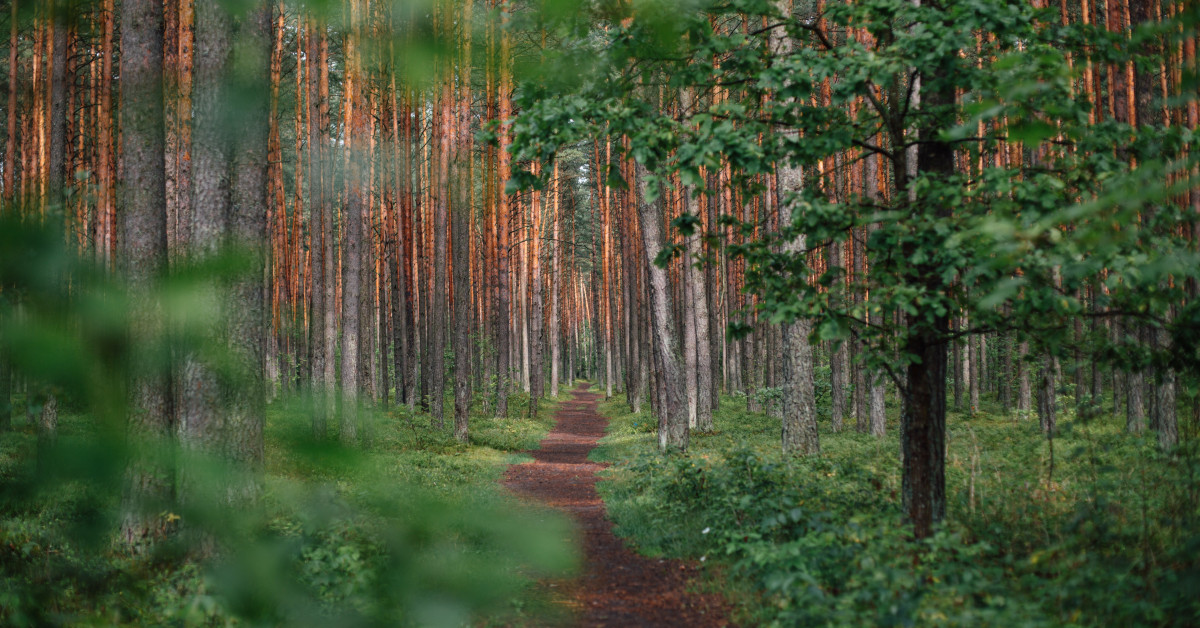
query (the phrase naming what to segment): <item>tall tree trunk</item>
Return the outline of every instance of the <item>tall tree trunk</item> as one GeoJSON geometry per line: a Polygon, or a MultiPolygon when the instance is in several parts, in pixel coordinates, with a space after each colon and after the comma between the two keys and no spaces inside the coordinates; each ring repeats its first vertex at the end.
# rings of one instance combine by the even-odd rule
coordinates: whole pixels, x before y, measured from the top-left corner
{"type": "MultiPolygon", "coordinates": [[[[785,380],[782,425],[782,448],[785,454],[811,455],[820,452],[816,418],[813,353],[809,338],[812,323],[805,318],[797,318],[783,327],[784,353],[789,361],[785,380]]],[[[803,175],[800,166],[782,162],[777,168],[781,228],[793,223],[793,197],[803,190],[803,175]]],[[[772,55],[785,56],[792,54],[796,44],[782,29],[774,29],[770,35],[772,55]]],[[[783,252],[792,255],[805,255],[806,235],[800,234],[783,244],[783,252]]],[[[785,18],[791,19],[791,6],[787,0],[778,0],[776,6],[785,18]]]]}
{"type": "MultiPolygon", "coordinates": [[[[845,414],[845,406],[847,387],[847,376],[849,369],[849,350],[847,342],[839,342],[832,346],[830,351],[831,419],[832,428],[834,432],[840,432],[842,428],[845,414]]],[[[830,258],[829,262],[831,268],[843,268],[842,243],[835,242],[830,245],[830,258]]],[[[835,286],[833,290],[841,290],[835,286]]]]}
{"type": "MultiPolygon", "coordinates": [[[[239,375],[226,395],[228,403],[224,440],[225,454],[238,463],[257,469],[263,462],[266,396],[265,367],[265,349],[268,331],[264,281],[266,266],[268,167],[269,86],[271,79],[272,24],[273,4],[270,0],[259,0],[243,18],[234,63],[234,82],[241,95],[233,158],[232,201],[227,240],[252,261],[247,271],[234,282],[228,320],[228,341],[239,375]]],[[[234,491],[250,491],[242,497],[252,497],[257,491],[255,486],[232,487],[234,491]]]]}
{"type": "MultiPolygon", "coordinates": [[[[530,355],[528,368],[530,400],[529,408],[531,417],[536,417],[537,401],[544,396],[544,355],[545,323],[543,267],[543,201],[541,192],[535,189],[531,196],[531,215],[532,231],[529,244],[530,274],[530,291],[529,334],[530,355]]],[[[542,163],[535,163],[535,172],[541,174],[542,163]]]]}
{"type": "Polygon", "coordinates": [[[507,186],[511,173],[511,164],[509,127],[511,115],[510,36],[507,28],[509,3],[504,2],[501,12],[498,111],[500,130],[498,153],[498,182],[499,192],[497,224],[497,297],[495,326],[497,337],[496,366],[496,417],[508,417],[508,396],[512,380],[511,355],[511,335],[512,303],[510,261],[511,255],[510,242],[514,224],[512,217],[512,200],[508,192],[507,186]]]}
{"type": "Polygon", "coordinates": [[[453,101],[448,83],[443,88],[437,108],[437,131],[435,135],[438,148],[437,171],[438,180],[433,233],[434,243],[433,273],[434,283],[431,297],[430,320],[430,372],[431,424],[439,429],[444,427],[444,404],[445,372],[444,361],[445,339],[443,334],[445,327],[448,292],[447,273],[447,238],[448,234],[451,155],[450,127],[453,123],[451,112],[453,101]]]}
{"type": "Polygon", "coordinates": [[[457,440],[464,443],[468,441],[468,425],[471,394],[471,347],[469,339],[472,315],[471,298],[471,221],[474,210],[472,200],[473,183],[471,177],[472,152],[469,137],[470,117],[470,64],[464,61],[470,59],[470,30],[465,26],[471,22],[471,2],[464,2],[461,16],[456,16],[459,46],[458,57],[458,97],[456,101],[456,120],[452,121],[451,137],[453,155],[452,161],[456,166],[451,189],[455,196],[452,218],[454,301],[455,415],[454,433],[457,440]]]}
{"type": "MultiPolygon", "coordinates": [[[[465,443],[468,439],[469,408],[471,395],[470,368],[470,345],[469,341],[471,310],[470,295],[471,289],[469,259],[470,240],[469,227],[471,207],[461,196],[456,201],[451,213],[452,220],[454,324],[453,346],[455,371],[455,399],[454,432],[456,440],[465,443]]],[[[465,191],[466,180],[455,182],[454,189],[461,194],[465,191]]]]}
{"type": "MultiPolygon", "coordinates": [[[[119,242],[123,272],[131,296],[134,340],[132,358],[137,367],[130,383],[131,405],[129,431],[152,442],[165,440],[173,429],[169,368],[160,362],[155,344],[164,333],[163,314],[155,296],[155,283],[166,269],[166,247],[165,186],[163,98],[163,5],[161,0],[123,0],[121,9],[122,145],[125,167],[119,242]]],[[[172,497],[171,468],[152,462],[153,455],[134,460],[126,475],[120,536],[125,545],[133,551],[142,551],[164,531],[164,524],[151,514],[172,497]]]]}
{"type": "Polygon", "coordinates": [[[365,237],[363,222],[369,188],[366,139],[370,113],[366,106],[361,45],[361,25],[363,18],[361,0],[350,0],[350,22],[352,31],[347,38],[345,46],[346,68],[343,96],[344,115],[347,122],[346,150],[348,159],[341,256],[342,272],[341,320],[342,326],[341,361],[341,404],[340,437],[344,443],[357,443],[359,425],[358,398],[360,386],[360,317],[362,304],[363,249],[365,237]]]}
{"type": "Polygon", "coordinates": [[[671,319],[670,295],[666,270],[654,264],[654,260],[665,245],[662,223],[662,213],[658,202],[652,202],[649,176],[644,166],[637,164],[637,177],[639,193],[638,216],[643,238],[645,258],[648,265],[653,352],[664,398],[659,405],[658,444],[661,451],[686,451],[689,437],[678,343],[675,334],[675,323],[671,319]]]}
{"type": "Polygon", "coordinates": [[[697,410],[697,429],[702,432],[711,432],[715,429],[713,421],[713,372],[710,333],[710,323],[708,286],[704,278],[704,272],[701,267],[702,246],[700,234],[695,234],[688,240],[688,249],[689,255],[687,271],[694,303],[693,315],[695,320],[696,346],[697,388],[699,404],[697,410]]]}
{"type": "MultiPolygon", "coordinates": [[[[217,4],[200,2],[196,8],[195,35],[194,84],[196,89],[192,152],[193,180],[190,226],[189,255],[198,260],[213,259],[220,249],[230,211],[231,146],[233,135],[228,100],[230,96],[230,66],[232,21],[225,8],[217,4]]],[[[221,391],[217,374],[210,364],[205,363],[198,348],[192,348],[183,357],[178,391],[180,435],[187,447],[217,452],[221,439],[221,391]]],[[[218,285],[212,280],[199,284],[197,291],[212,313],[219,311],[221,302],[218,285]]],[[[217,332],[220,320],[197,321],[202,326],[201,341],[216,345],[221,342],[217,332]]]]}
{"type": "MultiPolygon", "coordinates": [[[[68,112],[66,92],[67,77],[68,35],[67,15],[63,14],[65,7],[55,6],[49,10],[50,26],[53,30],[52,47],[49,52],[51,68],[50,131],[49,158],[49,194],[48,205],[61,215],[65,225],[69,214],[66,205],[66,183],[71,180],[66,159],[68,112]]],[[[41,452],[45,452],[56,438],[58,421],[58,401],[53,392],[46,392],[38,425],[39,456],[38,461],[41,466],[44,457],[41,452]]],[[[60,277],[58,281],[67,281],[67,277],[60,277]]]]}
{"type": "MultiPolygon", "coordinates": [[[[3,179],[3,200],[6,205],[14,202],[14,191],[16,167],[16,154],[18,129],[17,121],[18,65],[18,27],[19,17],[18,10],[19,4],[18,0],[10,0],[10,17],[9,58],[7,72],[8,84],[6,138],[3,179]]],[[[110,57],[112,53],[111,40],[111,13],[104,18],[107,26],[106,31],[105,64],[111,67],[110,57]]],[[[0,403],[5,402],[0,398],[0,403]]]]}
{"type": "Polygon", "coordinates": [[[550,381],[551,389],[550,396],[555,399],[559,393],[560,365],[560,344],[561,344],[559,303],[561,295],[562,248],[560,244],[560,198],[559,163],[555,161],[552,182],[552,206],[551,273],[550,312],[548,336],[550,341],[551,365],[551,374],[550,381]]]}
{"type": "Polygon", "coordinates": [[[326,298],[326,287],[330,279],[327,269],[327,253],[325,243],[332,229],[328,223],[325,190],[324,120],[326,104],[321,89],[321,79],[326,69],[321,64],[321,44],[325,30],[314,21],[309,21],[306,31],[307,47],[305,57],[307,96],[308,195],[309,203],[312,270],[310,274],[311,300],[309,323],[310,378],[312,395],[312,433],[317,440],[323,439],[327,436],[328,406],[327,396],[331,394],[326,377],[326,362],[333,359],[331,347],[327,346],[325,328],[326,310],[334,306],[326,298]]]}
{"type": "MultiPolygon", "coordinates": [[[[901,417],[902,470],[902,490],[904,506],[917,538],[927,538],[945,514],[945,443],[947,346],[950,328],[948,315],[918,312],[906,316],[908,330],[904,348],[912,360],[907,368],[905,397],[901,417]]],[[[954,102],[954,90],[930,82],[919,83],[916,90],[921,106],[935,114],[922,124],[928,130],[921,133],[922,144],[917,145],[916,171],[929,177],[942,178],[953,176],[955,167],[953,147],[936,134],[949,123],[942,109],[954,102]]],[[[908,281],[936,295],[947,289],[937,269],[916,265],[908,270],[908,281]]],[[[949,199],[936,197],[916,201],[923,205],[933,204],[933,212],[938,219],[949,218],[952,210],[949,199]]],[[[897,189],[909,194],[909,165],[901,158],[893,175],[897,183],[897,189]]],[[[913,137],[893,137],[893,145],[900,145],[913,137]]],[[[935,63],[922,72],[937,72],[939,64],[935,63]]],[[[918,74],[913,80],[921,81],[922,75],[918,74]]],[[[912,207],[914,213],[924,210],[912,207]]]]}

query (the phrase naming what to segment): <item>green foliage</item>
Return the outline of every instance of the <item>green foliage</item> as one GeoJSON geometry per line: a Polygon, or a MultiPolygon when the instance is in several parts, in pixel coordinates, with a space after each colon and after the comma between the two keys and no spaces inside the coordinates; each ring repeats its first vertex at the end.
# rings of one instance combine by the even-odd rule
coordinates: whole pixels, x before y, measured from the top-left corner
{"type": "MultiPolygon", "coordinates": [[[[900,372],[910,359],[906,340],[916,332],[945,336],[940,321],[965,312],[973,333],[1004,328],[1034,342],[1034,352],[1063,356],[1076,348],[1120,368],[1141,368],[1102,336],[1073,344],[1065,331],[1078,316],[1105,314],[1172,335],[1171,350],[1142,348],[1146,361],[1192,369],[1197,358],[1194,305],[1175,313],[1188,280],[1196,277],[1200,259],[1175,228],[1188,210],[1179,206],[1198,152],[1194,131],[1181,127],[1088,122],[1094,105],[1076,88],[1070,53],[1101,55],[1108,63],[1157,63],[1104,28],[1059,25],[1056,13],[1025,3],[985,0],[922,3],[898,0],[826,3],[820,16],[813,4],[799,3],[785,16],[774,3],[757,0],[720,3],[702,0],[664,8],[661,2],[601,6],[592,28],[552,28],[562,43],[544,54],[548,68],[579,62],[570,79],[533,76],[523,89],[513,132],[518,159],[551,159],[561,147],[592,138],[611,138],[613,147],[645,165],[656,182],[674,173],[706,194],[717,195],[697,173],[728,167],[743,198],[763,192],[760,176],[785,163],[810,170],[831,157],[874,160],[891,188],[878,197],[855,189],[833,201],[821,177],[806,176],[802,191],[780,201],[791,206],[792,222],[764,237],[764,223],[744,224],[738,215],[720,218],[745,240],[729,242],[728,253],[747,259],[746,288],[759,296],[756,307],[774,323],[809,317],[816,340],[858,339],[871,366],[900,372]],[[810,247],[845,241],[853,228],[867,228],[871,272],[847,282],[836,267],[818,273],[809,251],[789,252],[779,246],[805,234],[810,247]],[[981,172],[931,173],[923,166],[911,177],[907,166],[937,140],[963,163],[980,164],[981,172]],[[770,36],[785,32],[796,44],[788,54],[771,48],[770,36]],[[672,109],[686,89],[691,92],[689,110],[672,109]],[[843,34],[870,33],[871,45],[843,34]],[[813,97],[827,84],[830,102],[813,97]],[[998,159],[1015,149],[1021,159],[998,159]],[[720,98],[712,98],[714,85],[724,86],[720,98]],[[949,94],[939,105],[929,97],[949,94]],[[870,293],[870,301],[847,296],[870,293]]],[[[1139,42],[1191,32],[1197,16],[1189,11],[1163,23],[1140,26],[1132,35],[1139,42]]],[[[673,221],[685,233],[695,226],[691,217],[673,221]]],[[[531,174],[515,177],[519,185],[536,184],[531,174]]],[[[679,250],[656,251],[660,264],[679,250]]]]}
{"type": "MultiPolygon", "coordinates": [[[[208,345],[215,316],[199,311],[197,291],[214,278],[237,275],[246,265],[236,254],[204,266],[179,265],[180,273],[162,278],[152,293],[174,333],[170,338],[138,336],[122,290],[65,249],[61,232],[43,225],[3,217],[0,226],[0,357],[8,358],[29,391],[15,405],[36,410],[38,394],[49,388],[61,399],[57,438],[44,443],[32,421],[15,421],[14,429],[0,434],[0,624],[18,626],[66,624],[135,625],[385,625],[458,626],[484,617],[544,619],[549,603],[528,585],[536,578],[569,573],[578,560],[569,545],[569,523],[562,517],[522,503],[497,487],[502,471],[548,432],[553,401],[545,400],[539,420],[473,417],[475,442],[465,446],[424,418],[364,406],[358,410],[370,447],[313,438],[311,419],[325,401],[286,396],[267,409],[263,467],[249,468],[167,439],[154,439],[127,425],[131,410],[124,396],[136,353],[155,355],[151,369],[167,366],[171,347],[195,349],[232,383],[237,381],[236,363],[221,371],[226,350],[208,345]],[[136,459],[154,470],[169,489],[159,501],[134,502],[122,497],[136,459]],[[133,512],[148,518],[159,535],[147,553],[135,555],[117,538],[122,519],[133,512]]],[[[513,412],[529,407],[527,397],[514,394],[513,412]]]]}
{"type": "MultiPolygon", "coordinates": [[[[237,621],[294,625],[461,625],[471,617],[539,613],[549,606],[530,587],[530,578],[569,572],[577,559],[565,543],[570,536],[565,519],[522,504],[496,488],[501,470],[547,431],[546,421],[480,419],[483,438],[498,446],[458,444],[450,434],[429,429],[424,420],[409,424],[393,416],[378,416],[371,452],[311,440],[305,404],[294,402],[273,407],[267,434],[267,469],[260,506],[233,512],[216,504],[179,504],[161,516],[184,525],[176,538],[145,560],[110,551],[120,493],[82,480],[36,477],[32,425],[3,435],[3,503],[0,507],[0,553],[4,553],[0,615],[6,625],[38,625],[91,618],[105,623],[219,625],[237,621]],[[195,532],[216,545],[212,556],[193,555],[189,547],[195,532]]],[[[94,447],[94,425],[86,416],[63,416],[59,444],[63,454],[122,466],[94,447]]],[[[230,471],[219,463],[192,458],[193,482],[226,482],[230,471]]]]}
{"type": "Polygon", "coordinates": [[[655,452],[653,438],[639,434],[633,424],[641,419],[616,400],[601,407],[614,421],[595,458],[618,461],[599,486],[619,532],[643,551],[702,560],[721,590],[738,592],[746,625],[1184,625],[1194,622],[1200,608],[1192,593],[1200,575],[1197,496],[1200,492],[1200,454],[1192,444],[1171,458],[1158,453],[1150,439],[1132,438],[1115,421],[1063,421],[1061,435],[1049,444],[1035,424],[985,415],[952,421],[948,439],[948,518],[933,537],[914,543],[900,510],[898,444],[894,437],[881,440],[857,433],[822,433],[822,456],[791,458],[778,454],[778,420],[744,411],[744,404],[725,398],[716,417],[718,434],[694,435],[691,454],[662,457],[655,452]]]}

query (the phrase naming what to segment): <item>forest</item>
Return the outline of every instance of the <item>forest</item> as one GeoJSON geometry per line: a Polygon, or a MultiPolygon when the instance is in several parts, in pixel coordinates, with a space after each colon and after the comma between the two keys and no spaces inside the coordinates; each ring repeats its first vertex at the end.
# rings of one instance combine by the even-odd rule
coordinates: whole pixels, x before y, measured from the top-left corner
{"type": "Polygon", "coordinates": [[[0,172],[0,625],[387,626],[1198,625],[1200,602],[1200,3],[1170,0],[4,0],[0,172]]]}

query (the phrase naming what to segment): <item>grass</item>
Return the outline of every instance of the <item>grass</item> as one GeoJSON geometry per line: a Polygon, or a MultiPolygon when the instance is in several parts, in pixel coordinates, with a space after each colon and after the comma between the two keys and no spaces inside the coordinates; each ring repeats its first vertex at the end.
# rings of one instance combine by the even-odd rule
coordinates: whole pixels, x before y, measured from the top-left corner
{"type": "Polygon", "coordinates": [[[745,399],[722,398],[716,417],[717,433],[692,435],[689,454],[665,457],[655,453],[654,422],[646,413],[634,415],[621,398],[602,403],[601,412],[612,418],[608,434],[592,458],[613,463],[599,487],[619,533],[644,552],[706,561],[710,587],[732,594],[743,625],[1187,625],[1200,621],[1200,511],[1200,459],[1193,441],[1171,456],[1160,454],[1151,436],[1130,436],[1118,419],[1075,420],[1068,411],[1053,442],[1045,439],[1035,420],[1017,420],[987,406],[974,418],[951,413],[947,437],[947,519],[936,536],[919,544],[909,539],[901,508],[897,407],[889,407],[888,435],[883,440],[849,430],[833,434],[823,422],[820,456],[791,460],[779,454],[779,419],[745,411],[745,399]]]}
{"type": "MultiPolygon", "coordinates": [[[[0,441],[0,623],[13,626],[55,623],[111,625],[223,625],[257,623],[296,625],[371,624],[462,625],[466,623],[550,623],[562,620],[561,607],[534,579],[573,573],[579,561],[566,517],[523,502],[497,487],[506,466],[523,460],[550,428],[556,400],[542,400],[536,420],[527,418],[526,395],[512,395],[509,420],[483,416],[481,399],[471,419],[470,444],[456,443],[449,430],[430,428],[428,415],[410,416],[407,409],[363,410],[366,446],[347,446],[311,438],[310,408],[298,398],[274,403],[268,409],[265,465],[258,504],[179,503],[158,514],[178,530],[152,556],[133,558],[113,548],[123,462],[118,450],[105,451],[97,427],[85,416],[67,411],[61,415],[56,462],[76,458],[57,472],[37,471],[34,427],[21,420],[0,441]],[[197,534],[219,549],[202,558],[181,543],[197,534]]],[[[227,487],[231,470],[209,460],[174,451],[193,496],[204,494],[205,481],[227,487]]]]}

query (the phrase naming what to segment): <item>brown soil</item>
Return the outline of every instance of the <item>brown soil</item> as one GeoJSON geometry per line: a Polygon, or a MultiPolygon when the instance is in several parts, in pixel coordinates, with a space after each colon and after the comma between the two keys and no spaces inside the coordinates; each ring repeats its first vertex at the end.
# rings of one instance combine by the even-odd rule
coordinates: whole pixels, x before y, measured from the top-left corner
{"type": "Polygon", "coordinates": [[[612,532],[612,524],[607,518],[604,504],[596,492],[597,473],[604,465],[588,462],[588,454],[604,434],[607,420],[596,412],[600,395],[586,391],[587,385],[581,385],[555,415],[557,423],[536,451],[529,452],[536,461],[512,466],[505,473],[504,485],[518,494],[530,497],[571,514],[582,532],[585,557],[584,574],[565,586],[571,598],[569,604],[578,611],[577,625],[589,627],[669,626],[707,627],[728,626],[727,605],[719,595],[688,593],[688,581],[695,575],[696,567],[680,561],[647,558],[630,551],[612,532]]]}

